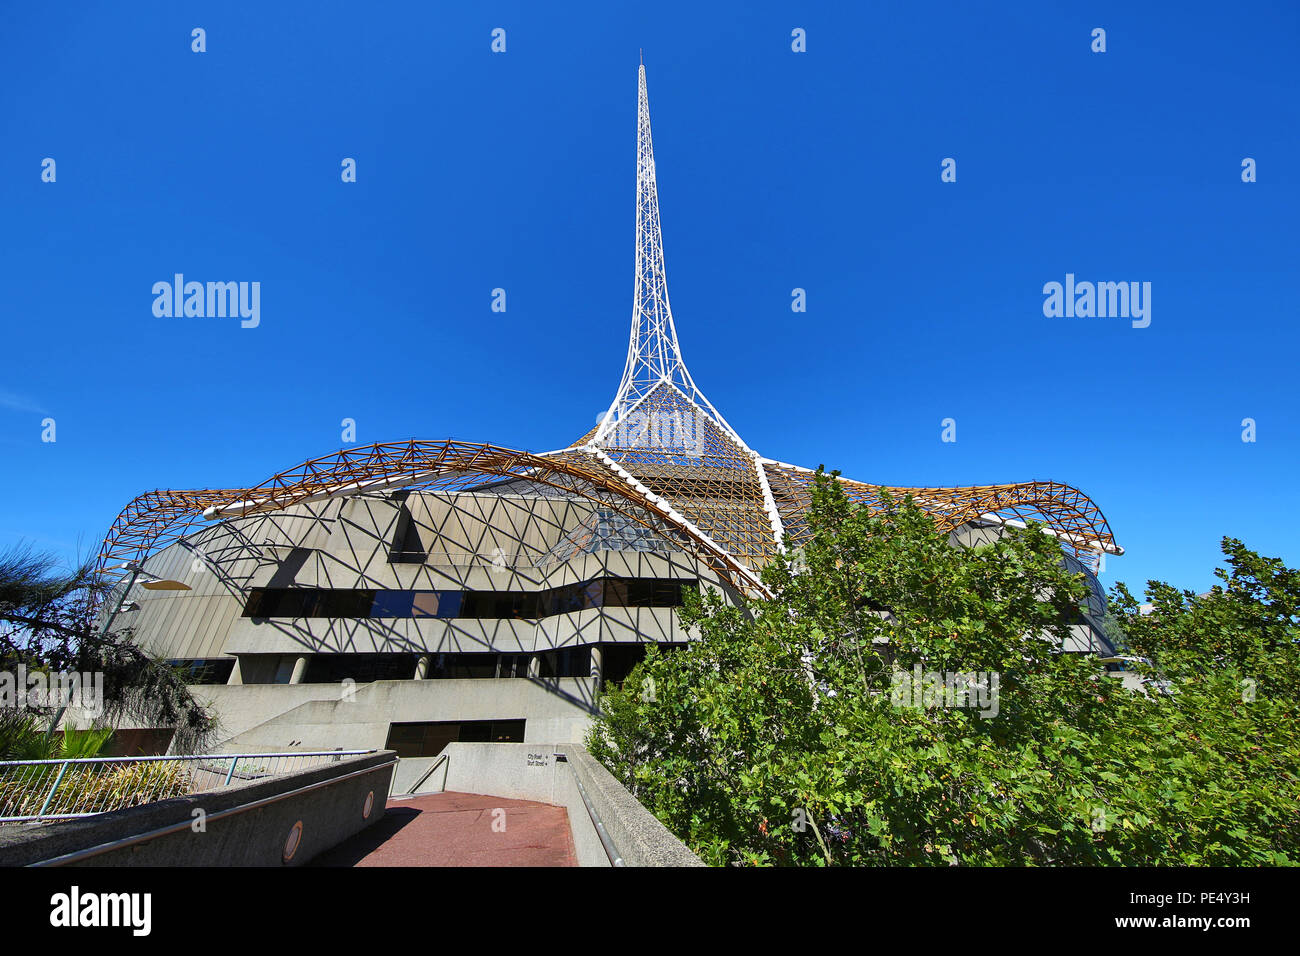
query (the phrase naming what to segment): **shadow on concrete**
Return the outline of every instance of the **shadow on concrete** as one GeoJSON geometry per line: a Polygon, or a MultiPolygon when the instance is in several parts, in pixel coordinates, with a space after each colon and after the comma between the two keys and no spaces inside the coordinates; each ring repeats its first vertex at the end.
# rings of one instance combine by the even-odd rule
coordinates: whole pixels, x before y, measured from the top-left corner
{"type": "Polygon", "coordinates": [[[335,847],[315,857],[308,865],[312,867],[355,867],[359,862],[392,838],[422,814],[422,810],[413,806],[398,806],[388,808],[381,820],[335,847]]]}

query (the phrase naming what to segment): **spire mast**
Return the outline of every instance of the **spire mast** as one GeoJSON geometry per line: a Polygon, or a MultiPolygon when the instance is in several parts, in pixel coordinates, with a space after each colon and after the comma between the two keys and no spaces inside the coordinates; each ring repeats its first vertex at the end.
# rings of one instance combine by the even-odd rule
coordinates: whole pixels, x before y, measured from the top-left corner
{"type": "Polygon", "coordinates": [[[696,387],[682,359],[668,296],[645,68],[642,57],[638,70],[637,195],[634,300],[628,356],[619,389],[593,440],[602,442],[616,424],[662,383],[668,383],[713,419],[744,448],[744,443],[696,387]]]}

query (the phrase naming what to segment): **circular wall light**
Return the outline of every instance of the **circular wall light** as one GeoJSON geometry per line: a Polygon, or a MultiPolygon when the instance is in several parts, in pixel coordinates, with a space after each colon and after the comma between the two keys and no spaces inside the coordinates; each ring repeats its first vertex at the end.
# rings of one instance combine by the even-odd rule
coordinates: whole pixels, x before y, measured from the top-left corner
{"type": "Polygon", "coordinates": [[[292,860],[300,845],[303,829],[303,824],[300,819],[292,826],[286,839],[282,856],[283,863],[288,863],[292,860]]]}

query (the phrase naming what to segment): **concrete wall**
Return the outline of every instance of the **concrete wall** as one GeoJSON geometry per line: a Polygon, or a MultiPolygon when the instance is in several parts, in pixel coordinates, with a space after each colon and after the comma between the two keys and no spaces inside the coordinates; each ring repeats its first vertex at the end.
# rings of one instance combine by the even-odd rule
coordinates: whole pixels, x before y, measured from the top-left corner
{"type": "Polygon", "coordinates": [[[391,782],[395,753],[383,751],[247,784],[166,800],[83,819],[41,826],[0,826],[0,865],[22,867],[127,839],[128,845],[58,866],[266,866],[301,865],[382,818],[391,782]],[[302,828],[292,859],[284,860],[288,838],[298,823],[302,828]],[[201,809],[207,817],[204,832],[193,832],[194,811],[201,809]],[[179,825],[177,830],[137,842],[134,838],[179,825]]]}
{"type": "Polygon", "coordinates": [[[446,747],[447,763],[432,775],[420,792],[444,790],[538,801],[566,808],[580,866],[611,866],[576,782],[580,780],[620,856],[628,866],[695,866],[704,865],[687,847],[629,794],[626,789],[580,746],[572,744],[482,744],[452,743],[446,747]],[[557,752],[566,755],[567,761],[556,760],[557,752]]]}
{"type": "Polygon", "coordinates": [[[701,866],[705,865],[690,849],[634,798],[611,773],[583,748],[562,745],[558,748],[567,754],[569,765],[574,769],[573,778],[581,782],[595,811],[627,866],[701,866]]]}
{"type": "Polygon", "coordinates": [[[196,688],[221,720],[217,748],[230,752],[356,749],[382,748],[386,745],[390,723],[407,722],[526,719],[525,740],[580,742],[590,722],[593,705],[593,681],[589,678],[539,679],[505,678],[383,681],[357,685],[349,697],[343,684],[253,685],[208,685],[196,688]]]}

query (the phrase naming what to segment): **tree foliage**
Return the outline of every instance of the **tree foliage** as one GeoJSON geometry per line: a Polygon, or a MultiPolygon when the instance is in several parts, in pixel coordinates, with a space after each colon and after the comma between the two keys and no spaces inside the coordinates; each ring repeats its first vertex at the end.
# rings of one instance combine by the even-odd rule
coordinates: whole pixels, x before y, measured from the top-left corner
{"type": "MultiPolygon", "coordinates": [[[[134,644],[130,627],[119,627],[104,635],[91,600],[102,588],[89,562],[69,571],[61,571],[53,557],[20,545],[0,554],[0,670],[14,673],[20,664],[30,671],[53,673],[103,674],[104,688],[102,723],[131,719],[149,726],[175,728],[174,749],[180,752],[197,752],[209,741],[215,729],[215,720],[191,693],[181,673],[134,644]]],[[[33,727],[37,716],[55,717],[59,708],[43,703],[33,707],[33,727]]],[[[52,740],[23,746],[57,752],[52,740]]],[[[104,594],[105,600],[122,600],[121,594],[104,594]]],[[[16,728],[23,722],[16,717],[11,727],[16,728]]]]}
{"type": "Polygon", "coordinates": [[[1232,571],[1212,596],[1197,599],[1152,581],[1155,612],[1144,615],[1121,584],[1112,597],[1112,614],[1131,637],[1131,652],[1154,662],[1130,676],[1131,690],[1093,656],[1060,651],[1088,593],[1083,577],[1066,569],[1057,541],[1033,525],[976,548],[956,548],[910,500],[890,501],[872,514],[848,501],[838,483],[819,473],[812,490],[811,541],[792,560],[779,559],[763,572],[774,599],[729,606],[715,593],[690,594],[680,617],[700,638],[668,654],[652,649],[621,687],[608,687],[587,746],[642,802],[707,861],[716,864],[765,865],[1278,864],[1298,861],[1297,612],[1300,584],[1295,572],[1225,540],[1232,571]],[[918,672],[996,681],[996,707],[928,706],[933,699],[896,696],[901,674],[918,672]]]}

